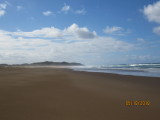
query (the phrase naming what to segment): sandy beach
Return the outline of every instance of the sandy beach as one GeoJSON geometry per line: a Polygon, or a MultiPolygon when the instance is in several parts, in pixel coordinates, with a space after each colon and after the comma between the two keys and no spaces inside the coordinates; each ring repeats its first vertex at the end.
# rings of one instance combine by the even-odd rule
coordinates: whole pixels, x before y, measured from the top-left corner
{"type": "Polygon", "coordinates": [[[0,70],[0,120],[152,120],[160,120],[160,78],[152,77],[142,77],[118,75],[114,74],[99,73],[83,72],[73,71],[68,69],[56,68],[31,68],[5,67],[7,68],[1,67],[0,70]],[[149,101],[151,105],[126,105],[126,101],[149,101]]]}

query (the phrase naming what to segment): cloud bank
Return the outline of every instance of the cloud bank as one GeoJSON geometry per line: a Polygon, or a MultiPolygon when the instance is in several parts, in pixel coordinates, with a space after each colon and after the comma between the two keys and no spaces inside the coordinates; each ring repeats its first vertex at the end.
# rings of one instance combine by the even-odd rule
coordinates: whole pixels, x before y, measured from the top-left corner
{"type": "Polygon", "coordinates": [[[97,59],[96,58],[96,57],[104,54],[115,52],[121,52],[130,50],[134,49],[134,45],[131,44],[111,37],[100,36],[99,37],[95,31],[91,31],[86,27],[80,27],[76,24],[72,24],[72,25],[68,27],[63,29],[59,29],[54,27],[51,27],[34,30],[30,32],[26,32],[20,31],[12,32],[1,30],[0,31],[0,63],[20,63],[31,62],[48,60],[57,61],[81,62],[84,63],[88,60],[88,61],[92,61],[91,58],[97,59]]]}
{"type": "Polygon", "coordinates": [[[77,24],[72,24],[72,25],[62,30],[54,27],[50,27],[34,30],[30,32],[16,31],[18,32],[6,32],[6,34],[14,36],[28,37],[32,37],[37,38],[35,37],[45,38],[49,38],[63,40],[77,40],[92,39],[96,37],[97,37],[97,35],[95,31],[92,32],[87,29],[89,28],[84,27],[80,28],[77,24]]]}

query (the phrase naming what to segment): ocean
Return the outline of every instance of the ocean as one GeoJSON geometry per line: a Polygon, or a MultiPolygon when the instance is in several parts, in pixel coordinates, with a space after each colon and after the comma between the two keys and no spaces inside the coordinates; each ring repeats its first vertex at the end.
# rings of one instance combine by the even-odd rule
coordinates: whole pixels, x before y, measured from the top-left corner
{"type": "Polygon", "coordinates": [[[124,64],[114,65],[110,65],[94,66],[82,66],[72,67],[73,70],[80,71],[93,72],[110,73],[119,74],[126,75],[141,76],[156,77],[160,77],[160,63],[150,63],[144,64],[144,63],[142,64],[124,64]]]}

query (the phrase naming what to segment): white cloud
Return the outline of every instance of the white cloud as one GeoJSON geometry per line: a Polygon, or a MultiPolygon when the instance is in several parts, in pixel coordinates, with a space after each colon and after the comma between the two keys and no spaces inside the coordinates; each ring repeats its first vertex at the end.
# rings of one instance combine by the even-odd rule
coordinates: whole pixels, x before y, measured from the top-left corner
{"type": "MultiPolygon", "coordinates": [[[[160,24],[160,1],[158,1],[152,4],[148,4],[150,5],[144,7],[143,12],[144,16],[145,15],[149,22],[154,22],[160,24]]],[[[155,27],[153,28],[153,32],[158,35],[160,35],[160,26],[155,27]]]]}
{"type": "Polygon", "coordinates": [[[64,4],[64,5],[61,9],[61,11],[66,13],[72,8],[68,5],[64,4]]]}
{"type": "Polygon", "coordinates": [[[81,62],[92,61],[89,57],[94,57],[113,52],[127,51],[132,49],[135,47],[132,44],[115,39],[116,38],[108,37],[98,36],[95,31],[91,32],[92,31],[89,31],[87,27],[80,27],[76,24],[72,24],[72,25],[64,29],[60,29],[53,27],[45,28],[34,30],[30,32],[16,31],[18,32],[12,32],[1,30],[0,31],[0,63],[18,63],[31,62],[48,60],[57,61],[81,62]],[[76,41],[79,40],[81,41],[76,41]]]}
{"type": "Polygon", "coordinates": [[[70,5],[64,4],[64,6],[60,9],[61,10],[56,13],[65,13],[66,14],[70,12],[71,13],[77,14],[80,15],[85,15],[86,13],[86,12],[85,8],[81,9],[76,9],[78,10],[73,9],[70,5]]]}
{"type": "Polygon", "coordinates": [[[0,9],[6,9],[7,5],[6,3],[2,3],[1,5],[0,3],[0,9]]]}
{"type": "Polygon", "coordinates": [[[0,16],[2,16],[6,13],[5,12],[4,10],[0,10],[0,16]]]}
{"type": "Polygon", "coordinates": [[[89,29],[85,27],[81,28],[76,24],[72,24],[72,25],[68,27],[68,28],[64,30],[64,34],[71,36],[74,36],[74,38],[79,39],[91,39],[96,37],[97,36],[95,31],[91,32],[88,30],[89,29]]]}
{"type": "Polygon", "coordinates": [[[110,34],[121,31],[123,29],[120,27],[115,26],[111,27],[107,26],[104,31],[106,33],[110,34]]]}
{"type": "Polygon", "coordinates": [[[107,26],[103,31],[105,32],[103,33],[114,35],[118,35],[123,36],[129,33],[131,32],[129,30],[125,30],[121,27],[117,26],[112,26],[114,27],[107,26]]]}
{"type": "Polygon", "coordinates": [[[160,23],[160,1],[157,1],[157,2],[153,4],[149,4],[149,5],[144,7],[143,12],[146,17],[147,17],[148,21],[153,22],[160,23]]]}
{"type": "Polygon", "coordinates": [[[23,6],[18,5],[17,7],[16,5],[17,10],[19,11],[23,9],[23,6]]]}
{"type": "Polygon", "coordinates": [[[77,10],[76,9],[75,14],[82,14],[82,15],[86,14],[86,13],[85,9],[80,9],[82,10],[77,10]]]}
{"type": "Polygon", "coordinates": [[[1,16],[5,15],[6,11],[5,11],[7,7],[7,2],[3,2],[5,3],[0,3],[0,16],[1,16]]]}
{"type": "Polygon", "coordinates": [[[153,28],[153,32],[159,35],[160,35],[160,26],[153,28]]]}
{"type": "Polygon", "coordinates": [[[45,28],[34,30],[30,32],[26,32],[20,31],[10,33],[13,35],[25,37],[36,37],[49,38],[54,37],[52,38],[60,37],[60,30],[56,28],[52,27],[48,28],[45,28]]]}
{"type": "Polygon", "coordinates": [[[41,13],[44,14],[42,15],[49,16],[53,14],[53,12],[51,11],[45,11],[41,13]]]}
{"type": "Polygon", "coordinates": [[[67,40],[71,39],[78,40],[92,39],[96,37],[97,36],[95,31],[91,32],[87,29],[89,28],[84,27],[80,28],[77,24],[72,24],[72,25],[62,30],[59,29],[54,27],[51,27],[34,30],[30,32],[26,32],[20,31],[9,33],[7,34],[11,34],[16,36],[29,37],[35,37],[50,38],[60,39],[67,40]]]}

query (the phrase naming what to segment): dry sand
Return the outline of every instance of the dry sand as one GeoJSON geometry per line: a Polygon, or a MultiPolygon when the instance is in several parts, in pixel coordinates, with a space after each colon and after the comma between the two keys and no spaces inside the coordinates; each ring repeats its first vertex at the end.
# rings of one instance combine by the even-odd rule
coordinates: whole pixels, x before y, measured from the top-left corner
{"type": "Polygon", "coordinates": [[[14,68],[9,67],[5,68],[0,68],[0,120],[160,120],[160,78],[146,77],[127,76],[111,74],[98,73],[82,72],[78,72],[66,69],[54,68],[14,68]],[[148,106],[125,106],[126,100],[132,100],[149,101],[152,103],[148,106]]]}

